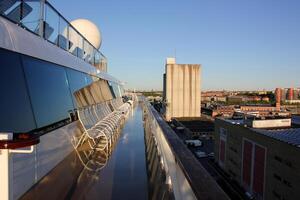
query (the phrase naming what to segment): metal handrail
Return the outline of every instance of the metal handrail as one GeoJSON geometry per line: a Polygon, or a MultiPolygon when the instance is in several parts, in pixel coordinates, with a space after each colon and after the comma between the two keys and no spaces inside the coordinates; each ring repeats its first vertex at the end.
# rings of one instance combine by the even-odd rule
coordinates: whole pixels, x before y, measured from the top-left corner
{"type": "Polygon", "coordinates": [[[167,176],[174,193],[175,199],[183,199],[187,198],[192,199],[214,199],[219,200],[224,199],[229,199],[229,198],[208,173],[176,134],[160,115],[150,104],[147,100],[144,100],[144,113],[145,123],[150,129],[152,136],[154,137],[162,159],[167,176]]]}

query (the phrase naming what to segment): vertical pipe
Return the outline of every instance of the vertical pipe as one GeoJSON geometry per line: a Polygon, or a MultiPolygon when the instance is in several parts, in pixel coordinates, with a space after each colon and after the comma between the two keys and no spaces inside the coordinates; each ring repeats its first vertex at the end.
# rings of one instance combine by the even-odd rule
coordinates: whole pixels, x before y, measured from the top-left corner
{"type": "Polygon", "coordinates": [[[44,16],[45,12],[44,14],[45,8],[45,4],[46,0],[40,0],[40,10],[39,25],[39,36],[43,38],[44,38],[44,16]]]}

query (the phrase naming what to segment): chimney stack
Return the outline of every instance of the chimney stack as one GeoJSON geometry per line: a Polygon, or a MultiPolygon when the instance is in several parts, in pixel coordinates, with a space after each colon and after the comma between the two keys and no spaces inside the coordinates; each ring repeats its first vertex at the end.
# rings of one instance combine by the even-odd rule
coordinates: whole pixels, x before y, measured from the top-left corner
{"type": "Polygon", "coordinates": [[[281,106],[281,88],[276,88],[275,92],[276,106],[276,110],[279,111],[281,106]]]}

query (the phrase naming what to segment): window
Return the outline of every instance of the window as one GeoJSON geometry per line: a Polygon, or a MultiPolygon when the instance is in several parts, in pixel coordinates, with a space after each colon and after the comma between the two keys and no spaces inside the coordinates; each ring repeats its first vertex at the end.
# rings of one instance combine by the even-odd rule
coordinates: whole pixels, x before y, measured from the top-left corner
{"type": "Polygon", "coordinates": [[[279,181],[283,180],[282,179],[279,175],[275,174],[273,174],[274,178],[278,180],[279,181]]]}
{"type": "Polygon", "coordinates": [[[230,169],[228,170],[231,176],[235,178],[236,176],[236,174],[230,169]]]}
{"type": "Polygon", "coordinates": [[[114,99],[115,97],[116,99],[116,95],[111,82],[108,82],[109,88],[114,99]]]}
{"type": "Polygon", "coordinates": [[[283,183],[286,185],[291,188],[292,186],[290,182],[286,180],[283,180],[283,183]]]}
{"type": "Polygon", "coordinates": [[[282,163],[283,163],[287,166],[291,168],[293,167],[292,162],[288,160],[284,160],[278,156],[274,156],[274,159],[279,162],[282,163]]]}
{"type": "Polygon", "coordinates": [[[281,199],[281,195],[279,194],[274,190],[273,191],[272,190],[273,194],[277,199],[281,199]]]}
{"type": "Polygon", "coordinates": [[[285,159],[285,163],[288,167],[292,168],[292,163],[290,161],[286,160],[285,159]]]}
{"type": "Polygon", "coordinates": [[[229,147],[229,148],[232,152],[237,153],[237,149],[233,148],[234,147],[229,147]]]}
{"type": "Polygon", "coordinates": [[[238,165],[238,164],[235,160],[230,157],[228,159],[233,165],[237,167],[238,165]]]}
{"type": "Polygon", "coordinates": [[[0,86],[1,95],[0,102],[0,108],[1,112],[0,119],[0,131],[7,132],[27,132],[36,128],[34,118],[31,107],[29,95],[28,95],[22,67],[21,66],[21,60],[20,55],[6,50],[0,49],[0,75],[1,73],[0,86]]]}
{"type": "Polygon", "coordinates": [[[72,95],[72,97],[74,104],[76,107],[80,107],[86,104],[83,96],[79,96],[82,98],[75,98],[75,92],[78,91],[83,88],[92,83],[92,78],[88,75],[84,73],[71,69],[66,69],[69,83],[70,88],[72,95]],[[83,100],[84,102],[84,103],[82,102],[83,100]]]}
{"type": "Polygon", "coordinates": [[[66,73],[65,68],[46,62],[31,58],[30,57],[22,56],[23,58],[24,69],[27,81],[30,96],[37,125],[37,128],[43,127],[68,118],[70,110],[74,109],[73,105],[66,73]]]}
{"type": "Polygon", "coordinates": [[[116,98],[121,97],[122,95],[121,90],[118,84],[113,82],[109,82],[109,86],[112,93],[115,99],[116,98]]]}
{"type": "Polygon", "coordinates": [[[279,156],[274,156],[274,159],[278,161],[278,162],[282,162],[282,158],[278,157],[279,156]]]}

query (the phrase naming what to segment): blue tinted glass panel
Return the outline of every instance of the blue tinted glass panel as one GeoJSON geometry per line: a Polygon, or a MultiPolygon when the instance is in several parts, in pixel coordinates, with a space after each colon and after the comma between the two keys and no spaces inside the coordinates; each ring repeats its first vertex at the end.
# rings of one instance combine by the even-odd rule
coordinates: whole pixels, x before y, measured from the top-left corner
{"type": "Polygon", "coordinates": [[[58,43],[59,25],[59,16],[50,6],[46,4],[45,7],[45,20],[44,35],[45,39],[49,40],[51,42],[56,44],[58,43]]]}
{"type": "Polygon", "coordinates": [[[11,1],[3,2],[2,1],[0,11],[1,9],[1,14],[5,15],[6,17],[15,22],[18,23],[20,22],[22,14],[22,9],[23,3],[19,0],[16,1],[11,1]]]}
{"type": "Polygon", "coordinates": [[[111,82],[108,82],[109,88],[112,94],[113,98],[116,98],[116,95],[114,91],[113,86],[111,82]]]}
{"type": "Polygon", "coordinates": [[[123,95],[120,94],[120,90],[118,84],[117,84],[113,82],[109,82],[109,84],[111,91],[113,94],[114,98],[120,97],[123,95]]]}
{"type": "Polygon", "coordinates": [[[71,91],[74,104],[75,106],[76,104],[76,99],[74,95],[75,92],[85,87],[93,82],[92,78],[88,75],[84,73],[76,71],[76,70],[69,69],[65,69],[67,70],[67,74],[69,82],[70,88],[71,91]]]}
{"type": "Polygon", "coordinates": [[[40,7],[40,0],[29,0],[31,1],[27,1],[23,2],[21,24],[30,30],[36,33],[39,33],[40,7]]]}
{"type": "Polygon", "coordinates": [[[67,22],[68,21],[66,21],[60,17],[59,20],[59,29],[58,42],[58,46],[67,51],[68,51],[69,47],[68,32],[69,26],[67,22]]]}
{"type": "Polygon", "coordinates": [[[37,124],[38,128],[49,125],[69,117],[69,113],[68,111],[73,109],[72,100],[66,74],[65,69],[56,65],[28,57],[23,56],[23,60],[25,73],[27,80],[29,91],[31,97],[33,109],[37,124]]]}
{"type": "Polygon", "coordinates": [[[27,94],[26,85],[22,68],[21,63],[20,55],[4,50],[0,49],[0,75],[1,73],[0,86],[1,95],[0,102],[0,108],[1,112],[0,117],[0,132],[27,132],[36,128],[32,111],[31,109],[29,95],[27,94]]]}
{"type": "Polygon", "coordinates": [[[114,91],[116,95],[116,97],[120,97],[123,95],[120,94],[120,90],[118,84],[115,84],[114,82],[113,87],[114,91]]]}

